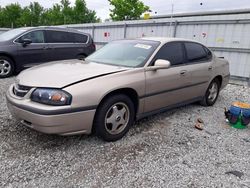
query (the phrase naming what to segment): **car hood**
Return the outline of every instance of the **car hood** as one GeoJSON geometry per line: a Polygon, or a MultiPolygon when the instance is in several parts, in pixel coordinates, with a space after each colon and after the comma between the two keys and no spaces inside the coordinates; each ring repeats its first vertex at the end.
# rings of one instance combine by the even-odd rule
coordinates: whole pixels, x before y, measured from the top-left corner
{"type": "Polygon", "coordinates": [[[33,67],[29,69],[25,70],[18,75],[17,79],[17,83],[21,85],[33,87],[43,87],[58,88],[62,88],[75,83],[88,80],[122,71],[130,69],[126,67],[121,67],[101,64],[92,62],[89,63],[81,60],[63,60],[65,61],[52,62],[33,67]]]}

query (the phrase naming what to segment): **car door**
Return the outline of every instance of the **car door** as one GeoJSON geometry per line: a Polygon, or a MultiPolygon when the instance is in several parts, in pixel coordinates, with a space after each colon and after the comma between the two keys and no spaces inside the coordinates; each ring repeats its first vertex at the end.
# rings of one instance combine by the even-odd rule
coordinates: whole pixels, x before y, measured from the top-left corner
{"type": "Polygon", "coordinates": [[[188,94],[193,96],[194,97],[203,97],[205,93],[212,75],[213,63],[212,58],[212,54],[209,49],[198,43],[192,42],[184,42],[184,45],[186,53],[187,61],[186,63],[190,72],[192,77],[191,79],[192,83],[192,87],[190,87],[187,91],[188,94]]]}
{"type": "Polygon", "coordinates": [[[42,30],[33,30],[35,31],[31,31],[21,36],[18,39],[14,40],[18,47],[17,48],[18,50],[17,61],[25,67],[29,67],[34,65],[37,64],[48,61],[48,57],[47,53],[48,53],[47,49],[47,45],[45,42],[44,31],[42,30]],[[31,40],[31,43],[29,44],[24,45],[22,41],[25,39],[27,39],[31,40]]]}
{"type": "Polygon", "coordinates": [[[191,75],[188,68],[185,64],[185,58],[184,47],[182,42],[170,42],[161,47],[161,48],[158,52],[154,58],[152,62],[153,63],[158,59],[162,59],[170,61],[171,65],[169,69],[161,69],[154,71],[149,70],[145,72],[146,78],[146,84],[145,105],[145,109],[144,107],[145,112],[149,112],[169,106],[179,104],[191,98],[186,95],[186,90],[191,84],[191,75]]]}

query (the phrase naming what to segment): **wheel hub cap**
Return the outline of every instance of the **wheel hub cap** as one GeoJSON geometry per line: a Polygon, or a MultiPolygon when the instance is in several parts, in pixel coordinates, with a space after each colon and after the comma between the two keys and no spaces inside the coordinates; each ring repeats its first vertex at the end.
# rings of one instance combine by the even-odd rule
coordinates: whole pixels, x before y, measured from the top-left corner
{"type": "Polygon", "coordinates": [[[126,127],[129,121],[129,116],[130,114],[128,106],[124,103],[120,102],[121,103],[117,103],[110,107],[110,108],[107,112],[105,118],[105,127],[107,131],[111,134],[118,134],[122,132],[126,127]]]}
{"type": "Polygon", "coordinates": [[[6,60],[0,60],[0,75],[3,76],[8,75],[10,73],[11,69],[11,64],[6,60]]]}
{"type": "Polygon", "coordinates": [[[218,85],[215,83],[214,82],[209,90],[209,94],[208,98],[210,101],[214,101],[217,97],[218,93],[218,85]]]}
{"type": "Polygon", "coordinates": [[[117,123],[118,122],[121,120],[121,116],[117,116],[116,119],[117,123]]]}

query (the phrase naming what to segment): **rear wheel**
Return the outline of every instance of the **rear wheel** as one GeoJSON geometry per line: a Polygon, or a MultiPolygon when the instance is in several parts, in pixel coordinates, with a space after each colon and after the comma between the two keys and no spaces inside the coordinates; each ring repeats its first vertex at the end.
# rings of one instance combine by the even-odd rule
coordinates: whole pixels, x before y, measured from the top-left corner
{"type": "Polygon", "coordinates": [[[201,105],[206,106],[210,106],[214,105],[214,104],[216,101],[218,97],[220,89],[220,83],[218,79],[214,79],[210,84],[202,101],[201,100],[201,105]]]}
{"type": "Polygon", "coordinates": [[[4,56],[0,56],[0,78],[4,78],[8,77],[12,75],[14,71],[14,65],[13,61],[9,58],[4,56]]]}
{"type": "Polygon", "coordinates": [[[115,141],[121,139],[128,131],[130,127],[134,122],[135,111],[133,102],[131,100],[128,96],[121,94],[117,95],[116,95],[108,97],[105,101],[103,101],[97,110],[94,123],[94,127],[96,135],[106,141],[115,141]]]}
{"type": "Polygon", "coordinates": [[[77,57],[77,59],[81,60],[85,60],[86,56],[82,54],[79,54],[77,57]]]}

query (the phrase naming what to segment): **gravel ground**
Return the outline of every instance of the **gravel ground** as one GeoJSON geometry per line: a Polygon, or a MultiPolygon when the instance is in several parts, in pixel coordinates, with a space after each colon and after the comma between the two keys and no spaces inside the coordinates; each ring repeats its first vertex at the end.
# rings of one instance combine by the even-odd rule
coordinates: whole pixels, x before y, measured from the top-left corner
{"type": "Polygon", "coordinates": [[[113,143],[106,143],[93,136],[75,136],[65,137],[42,134],[25,127],[11,117],[7,109],[4,95],[7,87],[13,82],[13,78],[0,80],[0,183],[0,187],[123,187],[250,187],[250,128],[242,130],[231,128],[225,123],[223,108],[229,106],[232,101],[239,100],[250,102],[250,89],[242,86],[229,85],[221,94],[215,106],[206,108],[195,104],[168,111],[137,122],[123,139],[113,143]],[[195,120],[200,117],[204,120],[204,130],[200,131],[194,128],[195,120]],[[230,171],[236,171],[233,175],[230,171]]]}

